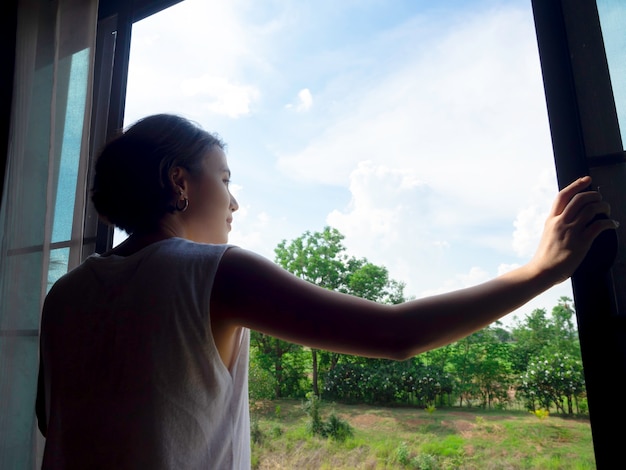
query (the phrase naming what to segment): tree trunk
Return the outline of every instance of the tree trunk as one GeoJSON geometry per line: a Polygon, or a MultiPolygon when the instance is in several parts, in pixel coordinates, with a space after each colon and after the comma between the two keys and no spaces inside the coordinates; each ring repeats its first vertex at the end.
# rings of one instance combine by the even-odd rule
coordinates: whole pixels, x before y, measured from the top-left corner
{"type": "Polygon", "coordinates": [[[315,396],[320,397],[318,385],[318,364],[317,349],[311,349],[312,355],[312,384],[313,392],[315,396]]]}
{"type": "Polygon", "coordinates": [[[281,386],[283,381],[282,374],[283,369],[282,364],[282,356],[283,352],[277,340],[276,349],[275,374],[276,380],[276,397],[281,399],[282,395],[281,390],[281,386]]]}
{"type": "Polygon", "coordinates": [[[573,414],[573,410],[572,399],[570,395],[568,395],[567,398],[568,410],[568,414],[572,415],[573,414]]]}

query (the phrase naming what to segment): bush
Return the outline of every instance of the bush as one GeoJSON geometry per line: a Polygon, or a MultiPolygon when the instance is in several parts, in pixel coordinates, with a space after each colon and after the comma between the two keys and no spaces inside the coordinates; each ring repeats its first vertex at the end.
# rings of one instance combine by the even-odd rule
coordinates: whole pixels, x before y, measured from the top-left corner
{"type": "Polygon", "coordinates": [[[437,459],[433,456],[429,454],[420,454],[415,457],[411,459],[411,467],[416,469],[423,470],[433,470],[437,468],[437,459]]]}
{"type": "Polygon", "coordinates": [[[346,421],[338,417],[333,413],[332,413],[327,421],[323,423],[322,432],[322,436],[333,439],[340,442],[344,442],[348,438],[353,436],[354,432],[352,426],[346,421]]]}
{"type": "Polygon", "coordinates": [[[282,427],[278,425],[274,425],[271,430],[271,434],[273,438],[278,438],[283,435],[284,431],[282,427]]]}
{"type": "Polygon", "coordinates": [[[407,444],[403,441],[396,449],[395,453],[395,457],[398,463],[405,466],[410,463],[410,453],[407,444]]]}
{"type": "Polygon", "coordinates": [[[254,444],[260,445],[263,443],[264,437],[265,437],[263,432],[260,427],[258,420],[255,419],[251,421],[250,435],[251,439],[254,444]]]}
{"type": "Polygon", "coordinates": [[[435,403],[438,397],[451,392],[452,388],[452,381],[449,375],[436,367],[422,365],[414,360],[404,361],[374,360],[370,359],[360,362],[340,363],[326,375],[323,393],[326,399],[348,402],[356,402],[378,404],[391,404],[395,403],[425,406],[431,403],[435,403]]]}
{"type": "Polygon", "coordinates": [[[530,413],[535,415],[538,419],[542,420],[546,419],[549,415],[549,410],[548,410],[541,408],[533,411],[530,411],[530,413]]]}
{"type": "Polygon", "coordinates": [[[322,420],[320,412],[320,399],[312,393],[307,393],[307,400],[303,406],[304,410],[309,417],[307,424],[307,431],[311,434],[327,438],[331,438],[337,441],[343,442],[349,437],[353,437],[353,429],[348,422],[338,417],[332,412],[327,421],[322,420]]]}
{"type": "Polygon", "coordinates": [[[320,413],[320,401],[318,397],[310,391],[307,395],[307,400],[303,403],[303,408],[305,412],[309,417],[309,421],[307,423],[307,430],[310,434],[317,435],[322,435],[323,424],[320,413]]]}
{"type": "Polygon", "coordinates": [[[276,380],[270,372],[263,368],[255,361],[251,361],[249,367],[249,374],[248,378],[249,386],[249,397],[251,401],[264,400],[268,400],[276,398],[275,394],[276,386],[276,380]]]}
{"type": "Polygon", "coordinates": [[[550,409],[554,405],[558,411],[565,412],[562,400],[565,396],[570,404],[585,391],[584,380],[581,361],[574,357],[558,352],[547,356],[530,361],[525,373],[520,377],[521,381],[520,392],[526,399],[528,407],[532,412],[538,408],[550,409]]]}

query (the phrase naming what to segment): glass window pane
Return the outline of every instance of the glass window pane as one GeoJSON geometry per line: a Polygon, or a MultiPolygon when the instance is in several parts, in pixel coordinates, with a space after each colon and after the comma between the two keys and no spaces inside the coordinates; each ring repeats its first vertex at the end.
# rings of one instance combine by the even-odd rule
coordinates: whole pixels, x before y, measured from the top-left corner
{"type": "Polygon", "coordinates": [[[50,254],[47,290],[48,291],[57,280],[68,271],[69,253],[69,248],[51,250],[50,254]]]}
{"type": "Polygon", "coordinates": [[[623,134],[626,127],[626,35],[624,32],[624,26],[626,23],[626,3],[622,0],[598,0],[597,4],[605,47],[618,116],[619,124],[623,134]]]}
{"type": "Polygon", "coordinates": [[[71,239],[71,233],[74,209],[83,127],[90,58],[89,48],[72,55],[68,89],[67,105],[64,124],[60,166],[59,170],[52,237],[52,243],[71,239]]]}

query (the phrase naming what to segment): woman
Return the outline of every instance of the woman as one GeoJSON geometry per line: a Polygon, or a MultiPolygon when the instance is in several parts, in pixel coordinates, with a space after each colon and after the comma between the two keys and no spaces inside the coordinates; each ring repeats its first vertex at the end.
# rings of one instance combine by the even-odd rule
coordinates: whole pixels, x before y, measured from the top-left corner
{"type": "Polygon", "coordinates": [[[94,255],[58,281],[47,296],[42,317],[40,389],[36,406],[41,431],[47,437],[43,468],[209,468],[214,469],[249,468],[250,456],[247,390],[248,330],[252,329],[310,347],[357,355],[401,359],[450,343],[486,326],[572,274],[599,233],[616,227],[616,222],[597,215],[609,215],[609,208],[597,192],[583,192],[591,178],[583,177],[558,193],[536,254],[528,264],[479,286],[389,307],[323,289],[296,278],[269,261],[246,250],[226,245],[237,203],[228,188],[230,174],[222,141],[181,117],[157,114],[138,122],[106,146],[97,161],[92,200],[103,219],[129,232],[129,239],[102,256],[94,255]]]}

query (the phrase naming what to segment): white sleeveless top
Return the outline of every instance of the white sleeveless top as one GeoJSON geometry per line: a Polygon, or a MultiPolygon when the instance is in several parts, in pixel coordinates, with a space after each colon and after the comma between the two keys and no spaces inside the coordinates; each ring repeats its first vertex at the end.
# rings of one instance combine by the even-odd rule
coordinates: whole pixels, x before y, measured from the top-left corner
{"type": "Polygon", "coordinates": [[[91,257],[55,284],[45,301],[41,330],[41,344],[46,412],[47,435],[43,464],[43,469],[250,469],[249,419],[247,375],[250,331],[242,329],[233,362],[227,367],[220,358],[210,328],[210,297],[217,266],[228,246],[199,244],[176,238],[155,243],[128,257],[91,257]]]}

